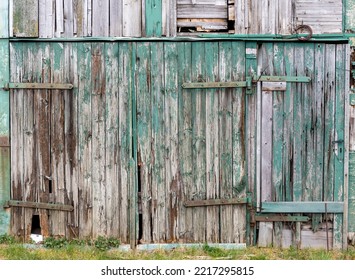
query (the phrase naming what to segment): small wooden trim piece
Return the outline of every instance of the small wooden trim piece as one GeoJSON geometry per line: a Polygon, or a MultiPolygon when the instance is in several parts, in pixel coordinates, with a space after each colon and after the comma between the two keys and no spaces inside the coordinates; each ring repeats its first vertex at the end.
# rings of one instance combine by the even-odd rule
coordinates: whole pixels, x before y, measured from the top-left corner
{"type": "Polygon", "coordinates": [[[286,87],[287,83],[285,82],[263,82],[262,85],[262,91],[286,91],[286,87]]]}
{"type": "Polygon", "coordinates": [[[286,215],[268,214],[270,215],[262,214],[258,214],[256,215],[255,216],[255,221],[258,222],[306,222],[310,220],[310,218],[306,216],[294,216],[286,215]]]}
{"type": "Polygon", "coordinates": [[[344,209],[343,210],[344,204],[343,202],[336,202],[330,201],[324,202],[325,201],[321,202],[262,202],[261,213],[325,213],[326,211],[329,213],[343,213],[344,209]]]}
{"type": "Polygon", "coordinates": [[[184,204],[185,207],[195,207],[214,206],[228,205],[241,204],[247,204],[248,202],[248,198],[237,198],[233,199],[218,199],[198,200],[194,200],[186,201],[184,204]]]}
{"type": "Polygon", "coordinates": [[[71,84],[67,84],[47,83],[9,83],[6,89],[8,90],[11,89],[40,89],[65,90],[69,90],[73,88],[73,85],[71,84]]]}
{"type": "Polygon", "coordinates": [[[70,205],[58,204],[44,203],[25,201],[10,200],[5,203],[4,208],[13,207],[35,208],[40,209],[56,210],[61,211],[69,211],[69,212],[74,210],[74,207],[70,205]]]}
{"type": "Polygon", "coordinates": [[[0,147],[10,147],[10,143],[9,138],[8,136],[0,136],[0,147]]]}

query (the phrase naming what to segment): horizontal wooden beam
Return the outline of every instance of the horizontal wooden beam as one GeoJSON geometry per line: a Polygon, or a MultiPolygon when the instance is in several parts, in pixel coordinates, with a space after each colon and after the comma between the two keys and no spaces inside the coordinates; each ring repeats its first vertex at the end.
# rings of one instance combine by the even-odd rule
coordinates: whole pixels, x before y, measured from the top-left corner
{"type": "Polygon", "coordinates": [[[12,89],[36,89],[63,90],[68,90],[73,88],[73,86],[72,84],[68,84],[48,83],[9,83],[5,89],[7,90],[12,89]]]}
{"type": "Polygon", "coordinates": [[[52,210],[65,211],[69,211],[69,212],[74,210],[74,207],[70,205],[59,204],[45,203],[36,202],[24,201],[12,200],[10,200],[5,203],[4,208],[13,207],[21,207],[28,208],[45,209],[52,210]]]}
{"type": "Polygon", "coordinates": [[[326,201],[328,202],[262,202],[261,213],[327,213],[343,213],[344,203],[340,202],[326,201]]]}
{"type": "Polygon", "coordinates": [[[194,200],[186,201],[184,204],[185,207],[195,207],[214,206],[228,205],[241,204],[247,204],[248,202],[248,198],[237,198],[233,199],[218,199],[198,200],[194,200]]]}
{"type": "Polygon", "coordinates": [[[190,89],[199,88],[232,88],[247,87],[247,82],[245,81],[239,81],[234,82],[205,82],[187,83],[183,83],[182,86],[184,88],[190,89]]]}
{"type": "Polygon", "coordinates": [[[256,215],[255,216],[255,221],[258,222],[306,222],[310,220],[310,218],[306,216],[294,216],[286,215],[268,214],[258,214],[256,215]]]}

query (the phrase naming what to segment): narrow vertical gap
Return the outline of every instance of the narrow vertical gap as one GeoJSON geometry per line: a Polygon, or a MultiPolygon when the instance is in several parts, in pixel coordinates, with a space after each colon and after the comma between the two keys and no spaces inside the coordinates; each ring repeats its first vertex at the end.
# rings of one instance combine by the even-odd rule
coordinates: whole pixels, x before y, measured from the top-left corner
{"type": "Polygon", "coordinates": [[[138,230],[138,242],[139,244],[141,239],[142,241],[143,235],[143,220],[142,201],[142,193],[141,178],[141,174],[142,170],[141,168],[142,164],[140,160],[140,156],[138,152],[138,157],[139,161],[137,165],[138,181],[137,191],[138,193],[138,230]]]}

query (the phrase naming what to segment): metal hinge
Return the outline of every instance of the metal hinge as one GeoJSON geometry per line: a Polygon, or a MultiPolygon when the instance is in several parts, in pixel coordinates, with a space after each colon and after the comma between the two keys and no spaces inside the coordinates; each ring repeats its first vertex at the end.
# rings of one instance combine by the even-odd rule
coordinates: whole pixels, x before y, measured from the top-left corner
{"type": "Polygon", "coordinates": [[[73,85],[68,83],[69,84],[50,83],[9,83],[2,89],[6,90],[15,89],[39,89],[58,90],[69,90],[73,88],[73,85]]]}
{"type": "Polygon", "coordinates": [[[310,82],[312,78],[305,76],[265,76],[247,76],[245,81],[241,81],[219,82],[202,82],[182,83],[182,87],[186,89],[193,89],[222,88],[247,88],[249,91],[252,87],[252,86],[258,82],[287,82],[306,83],[310,82]]]}

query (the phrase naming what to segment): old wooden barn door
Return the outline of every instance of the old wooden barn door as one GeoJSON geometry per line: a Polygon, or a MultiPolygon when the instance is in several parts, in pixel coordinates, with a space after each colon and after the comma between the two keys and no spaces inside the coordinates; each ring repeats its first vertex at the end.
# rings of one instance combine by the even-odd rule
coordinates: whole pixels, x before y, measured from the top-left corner
{"type": "Polygon", "coordinates": [[[245,88],[230,88],[222,87],[204,89],[203,85],[189,86],[185,83],[226,82],[232,80],[245,81],[245,42],[239,42],[166,42],[164,43],[137,43],[136,71],[138,151],[140,208],[139,221],[139,242],[144,243],[175,242],[204,242],[245,243],[247,238],[246,206],[248,187],[246,152],[246,105],[245,88]]]}
{"type": "Polygon", "coordinates": [[[280,246],[287,247],[291,245],[301,247],[341,247],[343,239],[344,153],[345,131],[344,127],[346,83],[346,45],[340,44],[308,43],[265,43],[260,46],[258,53],[258,66],[261,75],[286,76],[289,80],[283,89],[271,90],[267,83],[261,82],[259,97],[259,137],[257,145],[259,154],[257,192],[257,209],[262,214],[256,218],[260,221],[258,243],[262,246],[280,246]],[[312,80],[307,83],[295,82],[294,76],[307,76],[312,80]]]}

